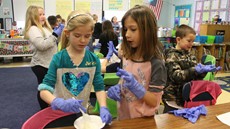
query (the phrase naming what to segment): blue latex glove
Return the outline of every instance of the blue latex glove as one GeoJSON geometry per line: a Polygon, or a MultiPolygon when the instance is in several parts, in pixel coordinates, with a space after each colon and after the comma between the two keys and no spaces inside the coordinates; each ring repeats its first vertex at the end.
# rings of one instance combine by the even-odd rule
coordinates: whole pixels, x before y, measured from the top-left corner
{"type": "Polygon", "coordinates": [[[120,95],[121,91],[120,88],[120,84],[117,84],[117,85],[110,87],[107,92],[108,97],[116,101],[120,101],[121,100],[120,95]]]}
{"type": "Polygon", "coordinates": [[[109,41],[108,46],[109,44],[109,48],[111,45],[111,49],[112,49],[114,54],[117,56],[118,56],[118,52],[114,46],[113,41],[109,41]]]}
{"type": "Polygon", "coordinates": [[[220,71],[222,68],[223,67],[220,66],[216,67],[216,71],[220,71]]]}
{"type": "Polygon", "coordinates": [[[216,70],[216,69],[215,65],[204,65],[204,67],[203,68],[205,72],[215,72],[216,70]]]}
{"type": "Polygon", "coordinates": [[[207,113],[207,111],[204,105],[199,105],[201,106],[198,106],[190,108],[186,108],[178,110],[169,111],[169,113],[172,113],[176,116],[180,116],[188,119],[190,122],[195,123],[201,114],[202,115],[206,115],[207,113]]]}
{"type": "Polygon", "coordinates": [[[112,120],[112,117],[108,109],[108,108],[102,106],[101,108],[100,106],[100,116],[102,120],[103,123],[110,124],[112,120]]]}
{"type": "Polygon", "coordinates": [[[198,73],[204,73],[203,66],[201,63],[197,64],[195,67],[195,71],[198,73]]]}
{"type": "Polygon", "coordinates": [[[94,47],[94,49],[100,49],[101,47],[101,43],[97,43],[94,47]]]}
{"type": "Polygon", "coordinates": [[[81,104],[83,101],[84,100],[79,100],[71,98],[71,99],[64,100],[63,98],[55,98],[52,102],[51,104],[51,108],[54,110],[63,110],[61,111],[66,112],[78,113],[80,112],[79,107],[82,111],[86,112],[86,108],[81,105],[81,104]]]}
{"type": "Polygon", "coordinates": [[[59,36],[60,36],[64,28],[64,24],[59,24],[59,26],[54,28],[53,32],[54,30],[54,34],[55,33],[59,36]]]}
{"type": "MultiPolygon", "coordinates": [[[[217,70],[215,66],[216,65],[203,65],[199,63],[199,65],[198,63],[195,67],[196,72],[200,73],[201,75],[201,73],[210,72],[215,72],[217,70]]],[[[219,68],[218,67],[218,69],[219,69],[219,68]]]]}
{"type": "Polygon", "coordinates": [[[139,99],[143,98],[146,92],[146,90],[135,78],[132,74],[122,69],[119,69],[118,67],[117,72],[116,74],[118,74],[116,75],[124,79],[124,81],[123,86],[126,87],[139,99]]]}
{"type": "Polygon", "coordinates": [[[113,49],[114,45],[113,47],[113,42],[109,41],[111,42],[107,43],[108,45],[108,50],[109,50],[106,56],[106,59],[110,60],[111,56],[112,58],[113,53],[113,49]]]}

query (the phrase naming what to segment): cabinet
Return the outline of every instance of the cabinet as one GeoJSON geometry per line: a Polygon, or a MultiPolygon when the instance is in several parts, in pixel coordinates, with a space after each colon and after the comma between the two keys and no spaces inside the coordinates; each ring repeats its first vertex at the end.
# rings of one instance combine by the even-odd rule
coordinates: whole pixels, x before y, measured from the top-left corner
{"type": "Polygon", "coordinates": [[[226,25],[210,24],[201,24],[200,27],[200,35],[217,35],[217,32],[223,33],[221,34],[224,35],[224,42],[230,42],[230,25],[226,25]]]}
{"type": "Polygon", "coordinates": [[[224,65],[227,72],[230,72],[230,41],[229,43],[225,43],[226,47],[226,51],[225,54],[226,52],[225,57],[225,64],[224,65]]]}
{"type": "MultiPolygon", "coordinates": [[[[215,56],[217,60],[217,65],[219,65],[223,68],[222,71],[224,70],[226,71],[230,71],[230,37],[230,25],[226,25],[210,24],[201,24],[200,27],[200,35],[217,35],[217,32],[223,33],[221,34],[224,35],[224,40],[223,44],[214,44],[210,46],[205,44],[201,46],[203,47],[210,50],[211,52],[211,54],[215,56]]],[[[200,53],[204,54],[201,52],[203,51],[198,48],[197,48],[200,52],[200,53]]],[[[202,57],[202,55],[197,56],[200,57],[202,57]]]]}
{"type": "MultiPolygon", "coordinates": [[[[216,64],[217,66],[221,66],[222,68],[221,72],[223,72],[224,71],[225,63],[226,45],[227,46],[226,44],[201,44],[197,45],[193,45],[192,53],[196,56],[199,63],[200,63],[203,55],[207,54],[214,55],[212,56],[216,57],[216,64]]],[[[229,44],[228,48],[230,46],[229,44]]]]}

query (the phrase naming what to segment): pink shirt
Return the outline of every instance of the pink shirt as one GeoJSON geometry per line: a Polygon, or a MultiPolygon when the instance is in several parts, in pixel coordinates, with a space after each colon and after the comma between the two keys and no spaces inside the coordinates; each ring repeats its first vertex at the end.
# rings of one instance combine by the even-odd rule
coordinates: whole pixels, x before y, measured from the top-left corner
{"type": "Polygon", "coordinates": [[[156,107],[152,107],[148,105],[141,99],[138,100],[134,94],[126,88],[125,89],[122,85],[123,80],[120,80],[121,86],[121,100],[118,104],[118,118],[119,120],[128,119],[147,116],[153,116],[158,108],[160,104],[161,98],[163,93],[163,89],[166,84],[167,76],[165,67],[163,61],[158,59],[153,58],[151,61],[143,62],[137,62],[123,59],[123,69],[133,74],[137,81],[144,86],[146,90],[151,92],[156,95],[157,101],[157,105],[156,107]]]}

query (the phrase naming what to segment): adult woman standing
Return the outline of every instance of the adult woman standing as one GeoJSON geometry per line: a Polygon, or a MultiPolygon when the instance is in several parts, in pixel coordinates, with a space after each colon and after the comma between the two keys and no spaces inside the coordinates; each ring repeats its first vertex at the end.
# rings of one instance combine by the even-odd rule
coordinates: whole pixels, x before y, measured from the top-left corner
{"type": "Polygon", "coordinates": [[[113,16],[111,20],[114,31],[117,35],[119,38],[120,32],[120,26],[116,16],[114,16],[114,18],[113,16]]]}

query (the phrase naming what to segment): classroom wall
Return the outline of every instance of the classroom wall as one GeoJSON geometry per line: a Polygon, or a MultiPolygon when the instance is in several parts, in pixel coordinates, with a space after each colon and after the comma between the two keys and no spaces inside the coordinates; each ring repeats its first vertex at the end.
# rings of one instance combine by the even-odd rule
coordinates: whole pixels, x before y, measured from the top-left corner
{"type": "Polygon", "coordinates": [[[171,27],[172,29],[173,25],[172,20],[174,17],[174,11],[170,11],[173,10],[174,5],[171,3],[171,0],[164,0],[162,7],[162,8],[159,20],[158,21],[158,26],[161,27],[171,27]]]}
{"type": "MultiPolygon", "coordinates": [[[[195,1],[189,0],[162,0],[164,1],[162,7],[160,18],[158,21],[158,26],[167,27],[174,27],[174,18],[175,6],[178,5],[185,5],[190,4],[192,5],[191,16],[190,25],[193,26],[195,5],[195,1]]],[[[26,10],[26,0],[3,0],[4,4],[4,7],[8,7],[11,11],[10,15],[8,16],[6,17],[9,17],[13,18],[12,11],[13,10],[11,1],[13,1],[14,7],[14,11],[16,15],[14,17],[15,19],[18,23],[18,27],[24,27],[24,22],[26,10]]],[[[45,8],[45,12],[47,17],[50,15],[56,15],[56,9],[55,4],[56,6],[56,0],[44,0],[45,8]]],[[[105,19],[111,20],[112,16],[117,16],[119,21],[122,17],[126,11],[127,10],[122,11],[120,11],[106,10],[106,5],[104,5],[104,13],[105,19]]],[[[2,11],[0,11],[0,17],[6,18],[5,17],[2,13],[2,11]]],[[[0,8],[1,9],[3,9],[2,5],[0,8]]],[[[126,8],[127,9],[128,11],[128,8],[126,8]]]]}
{"type": "Polygon", "coordinates": [[[5,28],[5,18],[13,18],[13,13],[11,12],[13,12],[12,8],[12,4],[11,0],[2,0],[2,2],[0,8],[1,12],[0,10],[0,18],[3,18],[3,22],[4,26],[3,24],[4,28],[5,28]]]}
{"type": "MultiPolygon", "coordinates": [[[[196,1],[194,0],[172,0],[171,2],[175,5],[175,6],[172,7],[174,8],[170,8],[173,9],[170,11],[174,13],[171,15],[174,16],[175,11],[175,7],[176,5],[177,6],[184,5],[191,5],[191,13],[189,25],[192,27],[193,27],[194,21],[195,9],[195,5],[196,1]]],[[[173,17],[171,19],[171,24],[173,27],[174,21],[174,17],[173,17]]]]}

